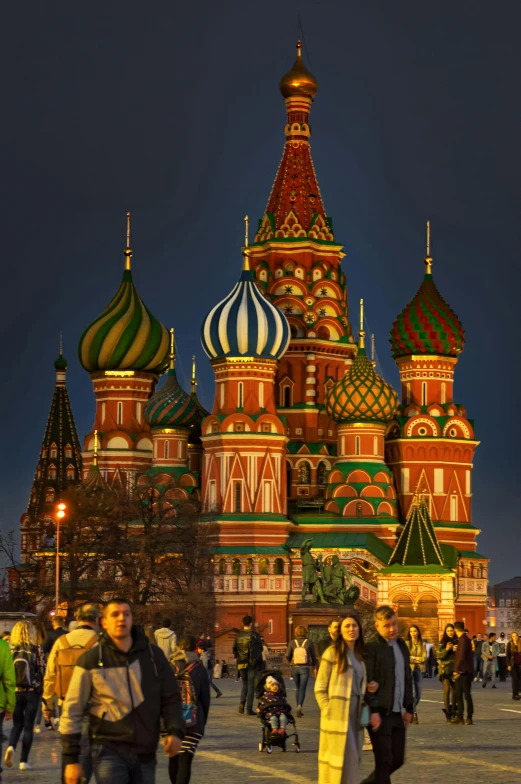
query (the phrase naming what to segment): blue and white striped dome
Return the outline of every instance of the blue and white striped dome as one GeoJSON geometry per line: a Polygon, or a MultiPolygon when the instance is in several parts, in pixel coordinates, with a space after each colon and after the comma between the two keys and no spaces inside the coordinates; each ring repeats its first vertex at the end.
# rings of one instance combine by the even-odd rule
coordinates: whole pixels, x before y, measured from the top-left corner
{"type": "Polygon", "coordinates": [[[229,295],[210,311],[203,324],[201,336],[203,348],[210,359],[225,357],[260,357],[274,359],[280,359],[287,349],[291,337],[289,324],[283,313],[267,299],[254,282],[250,269],[244,269],[240,279],[229,295]]]}

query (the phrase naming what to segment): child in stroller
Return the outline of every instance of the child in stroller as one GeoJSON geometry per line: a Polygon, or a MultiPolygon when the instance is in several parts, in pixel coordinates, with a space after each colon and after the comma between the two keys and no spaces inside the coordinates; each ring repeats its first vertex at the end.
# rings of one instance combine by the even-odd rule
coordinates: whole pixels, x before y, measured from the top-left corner
{"type": "Polygon", "coordinates": [[[270,754],[275,746],[280,746],[285,753],[286,750],[286,741],[289,736],[294,738],[293,744],[297,752],[301,751],[294,718],[291,713],[291,707],[287,702],[285,685],[282,674],[278,671],[266,671],[260,674],[256,686],[256,695],[259,700],[257,710],[263,726],[263,736],[258,750],[262,752],[265,747],[270,754]],[[287,729],[288,725],[293,725],[295,732],[288,736],[287,729]]]}

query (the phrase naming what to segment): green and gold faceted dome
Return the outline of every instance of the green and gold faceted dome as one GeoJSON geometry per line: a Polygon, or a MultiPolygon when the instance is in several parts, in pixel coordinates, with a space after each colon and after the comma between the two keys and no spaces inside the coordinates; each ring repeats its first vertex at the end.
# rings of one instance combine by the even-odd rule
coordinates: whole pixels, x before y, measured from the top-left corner
{"type": "Polygon", "coordinates": [[[192,427],[196,422],[199,414],[197,401],[192,395],[185,392],[180,385],[177,378],[175,368],[175,353],[174,332],[172,328],[170,335],[169,367],[165,382],[159,391],[150,397],[145,406],[144,413],[145,420],[151,428],[159,428],[192,427]]]}
{"type": "MultiPolygon", "coordinates": [[[[326,410],[329,416],[338,423],[361,422],[375,422],[386,423],[392,420],[396,413],[398,406],[398,397],[392,386],[376,373],[372,362],[366,355],[364,344],[364,331],[360,329],[360,343],[358,353],[353,363],[342,379],[329,390],[325,400],[326,410]]],[[[361,322],[363,325],[363,310],[361,310],[361,322]]]]}
{"type": "Polygon", "coordinates": [[[125,268],[121,284],[114,297],[99,317],[88,326],[81,336],[78,349],[80,362],[87,372],[110,370],[140,370],[156,373],[162,373],[168,365],[169,349],[169,335],[167,329],[148,309],[139,296],[132,280],[131,263],[132,252],[130,246],[130,218],[128,214],[127,231],[127,245],[125,251],[125,268]]]}

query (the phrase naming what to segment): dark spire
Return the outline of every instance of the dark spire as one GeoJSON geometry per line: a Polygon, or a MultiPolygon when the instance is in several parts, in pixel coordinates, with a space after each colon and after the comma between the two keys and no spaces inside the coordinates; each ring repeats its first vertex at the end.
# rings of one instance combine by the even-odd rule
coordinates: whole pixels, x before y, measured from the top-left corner
{"type": "Polygon", "coordinates": [[[52,513],[56,502],[63,491],[81,480],[82,463],[81,450],[65,381],[67,364],[60,347],[60,354],[55,363],[56,375],[56,383],[38,462],[27,509],[27,513],[33,522],[46,512],[52,513]]]}

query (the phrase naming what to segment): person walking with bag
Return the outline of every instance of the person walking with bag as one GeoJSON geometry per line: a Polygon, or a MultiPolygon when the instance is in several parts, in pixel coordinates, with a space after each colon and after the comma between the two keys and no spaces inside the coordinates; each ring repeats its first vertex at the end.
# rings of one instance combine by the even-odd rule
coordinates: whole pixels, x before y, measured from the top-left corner
{"type": "Polygon", "coordinates": [[[512,700],[521,700],[520,692],[521,676],[521,642],[517,632],[512,632],[510,640],[507,645],[507,666],[511,676],[512,684],[512,700]]]}
{"type": "MultiPolygon", "coordinates": [[[[16,703],[16,678],[13,659],[9,645],[4,639],[0,639],[0,762],[2,757],[3,724],[5,719],[11,719],[16,703]]],[[[2,768],[0,763],[0,783],[1,781],[2,768]]]]}
{"type": "Polygon", "coordinates": [[[171,784],[188,784],[191,776],[191,767],[198,745],[204,734],[210,707],[210,684],[204,663],[199,658],[197,651],[197,641],[194,636],[184,635],[178,640],[176,651],[170,658],[170,662],[178,679],[183,700],[183,717],[185,721],[186,729],[179,754],[169,759],[169,776],[171,784]]]}
{"type": "MultiPolygon", "coordinates": [[[[362,629],[358,618],[352,614],[341,620],[339,633],[333,644],[323,652],[315,685],[315,696],[320,709],[320,739],[318,759],[319,774],[318,778],[319,784],[360,784],[359,768],[363,738],[363,727],[369,722],[369,712],[367,707],[362,711],[363,700],[366,693],[367,679],[364,657],[365,650],[362,629]]],[[[378,684],[371,684],[371,688],[376,689],[378,684]]]]}
{"type": "MultiPolygon", "coordinates": [[[[58,704],[58,712],[60,712],[68,690],[75,666],[82,654],[96,644],[99,639],[99,626],[100,612],[98,606],[94,603],[86,603],[77,608],[76,613],[77,627],[72,631],[57,638],[49,655],[44,681],[43,697],[44,705],[44,716],[49,721],[55,714],[54,705],[56,700],[58,704]]],[[[80,750],[80,763],[82,767],[86,784],[90,781],[92,770],[90,755],[89,726],[89,715],[87,710],[82,719],[80,750]]]]}
{"type": "Polygon", "coordinates": [[[437,655],[439,674],[439,678],[443,686],[443,690],[444,708],[442,709],[445,714],[447,724],[451,723],[452,717],[456,710],[454,674],[454,663],[457,647],[457,639],[455,632],[454,625],[450,623],[446,625],[442,638],[438,646],[437,655]]]}
{"type": "Polygon", "coordinates": [[[486,688],[488,675],[490,676],[492,684],[492,688],[496,690],[496,682],[497,659],[499,651],[499,644],[496,640],[496,634],[492,632],[488,634],[488,640],[485,640],[482,644],[482,657],[484,664],[483,680],[482,687],[486,688]]]}
{"type": "Polygon", "coordinates": [[[11,648],[16,681],[16,702],[13,717],[13,725],[9,738],[9,744],[4,757],[4,762],[7,767],[12,767],[14,754],[19,740],[23,732],[21,756],[19,766],[20,770],[31,770],[28,760],[33,740],[34,725],[42,692],[43,682],[43,659],[40,647],[32,643],[28,623],[24,621],[18,621],[11,631],[11,648]]]}
{"type": "Polygon", "coordinates": [[[255,680],[256,676],[262,669],[263,664],[262,653],[262,643],[259,634],[253,630],[253,620],[251,616],[244,616],[243,621],[243,630],[238,632],[233,647],[233,654],[237,661],[238,674],[242,682],[239,713],[244,714],[246,708],[247,715],[256,715],[253,706],[255,680]]]}
{"type": "Polygon", "coordinates": [[[316,674],[316,659],[314,649],[307,637],[307,629],[303,626],[297,626],[295,630],[295,639],[289,643],[286,653],[286,659],[292,666],[292,677],[294,681],[297,694],[297,717],[303,716],[302,707],[304,703],[309,678],[312,671],[316,674]]]}
{"type": "Polygon", "coordinates": [[[427,656],[425,645],[422,640],[421,632],[417,625],[412,625],[409,629],[408,636],[406,642],[410,657],[410,662],[413,684],[414,703],[413,704],[413,716],[412,723],[418,724],[417,708],[421,698],[424,674],[427,656]]]}

